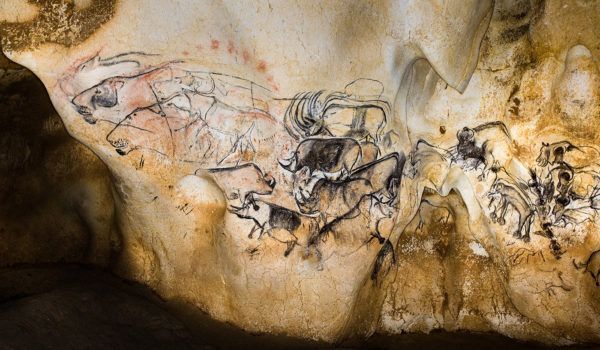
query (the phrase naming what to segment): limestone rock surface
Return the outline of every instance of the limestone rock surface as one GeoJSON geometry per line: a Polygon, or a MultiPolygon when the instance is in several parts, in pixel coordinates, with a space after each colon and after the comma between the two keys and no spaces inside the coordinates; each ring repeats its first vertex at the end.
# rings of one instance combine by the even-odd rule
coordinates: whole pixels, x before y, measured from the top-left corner
{"type": "MultiPolygon", "coordinates": [[[[446,330],[493,331],[516,338],[562,345],[600,340],[600,235],[597,224],[600,205],[600,151],[596,127],[599,111],[600,2],[547,0],[451,1],[206,1],[112,0],[79,2],[10,0],[11,7],[0,7],[0,34],[5,55],[37,74],[70,135],[94,152],[110,172],[92,171],[100,179],[83,184],[78,204],[92,197],[83,216],[97,241],[114,250],[111,267],[122,276],[148,285],[167,300],[183,300],[219,319],[249,330],[331,341],[358,335],[446,330]]],[[[74,171],[66,176],[77,181],[87,178],[74,171]]]]}

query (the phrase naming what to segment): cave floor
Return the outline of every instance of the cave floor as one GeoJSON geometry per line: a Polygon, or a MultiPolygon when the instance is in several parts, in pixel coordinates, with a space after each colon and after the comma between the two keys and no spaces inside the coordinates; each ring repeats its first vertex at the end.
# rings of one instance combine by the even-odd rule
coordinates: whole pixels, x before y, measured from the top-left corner
{"type": "MultiPolygon", "coordinates": [[[[141,285],[125,281],[107,272],[75,265],[32,266],[0,269],[0,349],[320,349],[335,348],[331,345],[282,336],[250,334],[225,323],[218,322],[186,305],[163,301],[147,288],[141,285]]],[[[376,335],[364,341],[353,341],[338,345],[340,349],[443,349],[518,349],[549,348],[536,344],[519,342],[496,334],[434,332],[430,334],[376,335]]],[[[594,348],[587,346],[578,346],[575,348],[594,348]]]]}

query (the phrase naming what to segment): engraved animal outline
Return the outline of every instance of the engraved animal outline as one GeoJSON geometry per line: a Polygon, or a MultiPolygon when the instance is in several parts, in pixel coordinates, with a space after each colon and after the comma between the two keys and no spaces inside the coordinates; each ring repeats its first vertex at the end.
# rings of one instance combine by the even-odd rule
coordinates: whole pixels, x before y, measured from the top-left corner
{"type": "Polygon", "coordinates": [[[284,114],[284,121],[285,127],[288,132],[294,139],[299,140],[308,137],[321,135],[328,136],[349,136],[374,140],[379,141],[382,133],[387,123],[387,119],[390,114],[391,109],[389,103],[380,99],[366,100],[356,99],[344,93],[338,92],[331,92],[327,93],[323,90],[319,91],[298,93],[293,97],[284,114]],[[352,134],[361,133],[364,135],[334,135],[328,127],[326,122],[327,114],[337,109],[352,109],[356,111],[350,126],[352,134]],[[381,111],[382,115],[382,120],[378,123],[373,133],[364,127],[365,121],[363,116],[357,114],[357,112],[369,109],[375,109],[381,111]]]}
{"type": "MultiPolygon", "coordinates": [[[[184,61],[170,61],[141,71],[131,75],[121,75],[108,77],[97,84],[77,94],[71,101],[77,110],[89,124],[94,124],[99,119],[116,124],[110,134],[124,126],[134,126],[141,131],[145,131],[142,125],[131,125],[132,116],[141,111],[151,111],[163,118],[168,127],[172,144],[176,143],[172,140],[175,132],[196,124],[198,118],[203,119],[202,128],[206,124],[216,136],[223,134],[223,139],[233,139],[228,153],[217,160],[217,164],[238,162],[242,159],[234,159],[237,154],[244,154],[248,151],[256,153],[255,143],[272,139],[272,129],[279,129],[273,125],[279,123],[266,112],[254,106],[253,87],[267,89],[246,80],[242,79],[248,87],[238,87],[249,94],[252,105],[242,109],[224,104],[220,97],[226,97],[228,91],[216,87],[214,76],[221,76],[239,80],[242,78],[217,73],[192,71],[173,66],[184,61]],[[170,116],[165,113],[166,104],[187,113],[188,120],[176,127],[170,127],[169,122],[170,116]],[[195,113],[191,105],[190,94],[202,95],[212,99],[203,115],[195,113]],[[174,90],[167,96],[157,90],[156,83],[172,82],[174,90]],[[185,75],[200,74],[204,75],[197,77],[193,76],[194,81],[187,85],[182,81],[185,75]],[[193,83],[202,78],[207,81],[208,88],[200,89],[193,83]],[[221,109],[215,110],[216,105],[222,105],[221,109]],[[232,116],[236,118],[235,122],[231,121],[232,116]],[[234,130],[226,129],[235,126],[234,130]],[[100,118],[95,114],[100,113],[100,118]],[[256,123],[262,124],[256,127],[256,123]]],[[[133,145],[128,151],[119,145],[128,143],[126,136],[116,140],[118,144],[116,151],[122,155],[139,148],[154,148],[141,145],[133,145]]],[[[170,156],[175,156],[174,146],[170,156]]],[[[107,139],[111,145],[110,139],[111,135],[107,135],[107,139]]],[[[163,151],[158,153],[169,154],[163,151]]]]}
{"type": "Polygon", "coordinates": [[[506,216],[509,207],[512,207],[516,212],[519,218],[517,228],[512,235],[527,242],[530,240],[530,228],[533,221],[534,210],[532,209],[532,205],[528,199],[518,187],[518,186],[503,179],[497,179],[492,186],[488,194],[488,198],[490,198],[489,209],[497,202],[490,216],[493,221],[503,225],[506,223],[506,216]]]}
{"type": "MultiPolygon", "coordinates": [[[[396,198],[405,160],[404,154],[394,152],[372,162],[363,165],[351,172],[346,180],[338,182],[319,180],[310,193],[308,198],[295,198],[301,213],[320,213],[325,223],[329,222],[328,217],[339,217],[351,211],[365,195],[376,194],[385,198],[384,202],[391,202],[396,198]]],[[[301,177],[303,172],[308,177],[308,168],[304,167],[300,172],[301,177]]]]}
{"type": "Polygon", "coordinates": [[[514,142],[505,124],[500,121],[495,121],[482,124],[472,128],[464,127],[457,132],[458,143],[454,149],[455,155],[452,161],[457,161],[461,160],[469,162],[474,162],[473,167],[476,169],[483,164],[483,168],[478,180],[484,180],[489,171],[498,172],[501,168],[519,177],[523,177],[527,175],[527,170],[513,155],[513,150],[514,142]]]}
{"type": "Polygon", "coordinates": [[[255,194],[251,193],[246,199],[242,206],[236,206],[230,205],[228,211],[233,214],[242,219],[247,219],[253,221],[254,225],[247,237],[251,239],[255,231],[259,231],[258,240],[266,233],[270,238],[287,245],[284,254],[286,257],[290,254],[296,245],[308,247],[305,255],[311,254],[308,243],[300,240],[304,237],[299,237],[302,230],[307,230],[307,238],[316,230],[318,225],[316,217],[303,214],[264,200],[257,198],[255,194]],[[283,236],[281,231],[284,231],[283,236]]]}
{"type": "MultiPolygon", "coordinates": [[[[254,163],[248,163],[240,165],[228,167],[212,168],[205,170],[213,176],[216,183],[225,190],[227,201],[239,200],[241,204],[247,203],[250,196],[259,195],[268,195],[272,193],[276,185],[276,181],[273,176],[264,172],[259,166],[254,163]]],[[[204,170],[198,169],[196,173],[204,170]]]]}
{"type": "Polygon", "coordinates": [[[594,281],[596,286],[600,287],[600,248],[599,250],[593,251],[588,258],[585,263],[576,263],[574,258],[572,261],[573,264],[577,270],[583,269],[583,273],[589,273],[594,281]]]}

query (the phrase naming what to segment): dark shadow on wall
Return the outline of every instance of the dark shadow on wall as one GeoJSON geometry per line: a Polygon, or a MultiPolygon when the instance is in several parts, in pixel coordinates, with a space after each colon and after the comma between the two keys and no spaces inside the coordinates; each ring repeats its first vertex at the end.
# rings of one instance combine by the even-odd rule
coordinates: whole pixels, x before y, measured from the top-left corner
{"type": "Polygon", "coordinates": [[[0,56],[0,267],[26,263],[71,262],[87,262],[106,265],[109,257],[112,226],[112,200],[107,169],[101,161],[90,151],[69,136],[53,107],[43,85],[30,71],[11,62],[4,56],[0,56]]]}
{"type": "MultiPolygon", "coordinates": [[[[199,313],[189,304],[163,301],[145,286],[121,280],[106,272],[64,264],[60,266],[43,266],[0,269],[0,348],[15,349],[223,349],[438,349],[548,349],[552,347],[531,343],[520,342],[493,333],[437,332],[425,334],[377,335],[365,340],[356,340],[334,345],[276,335],[250,334],[230,325],[213,320],[208,315],[199,313]]],[[[598,347],[579,345],[560,349],[593,349],[598,347]]]]}

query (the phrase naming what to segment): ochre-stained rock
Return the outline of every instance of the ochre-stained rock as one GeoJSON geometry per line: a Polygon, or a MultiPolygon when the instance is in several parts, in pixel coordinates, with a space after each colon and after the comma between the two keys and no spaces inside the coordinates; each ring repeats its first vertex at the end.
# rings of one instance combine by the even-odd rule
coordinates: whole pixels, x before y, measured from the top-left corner
{"type": "Polygon", "coordinates": [[[599,107],[598,22],[587,19],[586,14],[597,15],[600,2],[520,1],[324,1],[161,1],[121,0],[80,2],[43,1],[35,3],[37,14],[24,2],[0,13],[3,50],[10,59],[29,68],[42,80],[68,132],[97,155],[111,173],[112,200],[76,207],[113,218],[120,244],[114,244],[112,268],[122,276],[148,285],[168,300],[183,300],[217,318],[248,330],[330,341],[375,333],[429,332],[436,329],[500,332],[511,337],[560,344],[600,341],[599,233],[597,219],[600,208],[600,152],[596,127],[599,107]]]}

